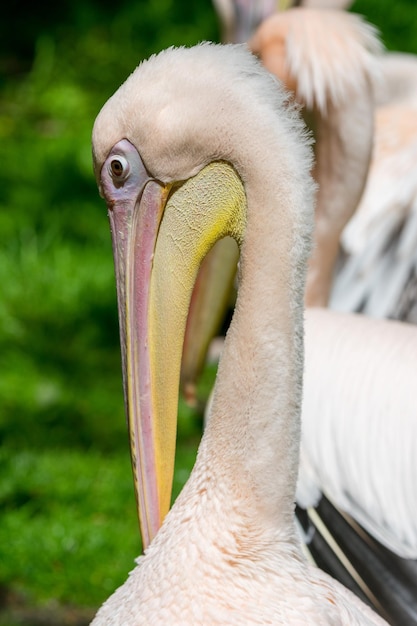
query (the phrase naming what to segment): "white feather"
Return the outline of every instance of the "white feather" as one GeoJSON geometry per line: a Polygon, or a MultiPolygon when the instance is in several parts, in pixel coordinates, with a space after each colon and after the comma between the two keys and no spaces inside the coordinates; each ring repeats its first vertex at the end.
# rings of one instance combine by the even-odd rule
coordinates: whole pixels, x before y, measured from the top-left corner
{"type": "Polygon", "coordinates": [[[297,498],[304,507],[313,506],[317,503],[317,491],[322,491],[342,510],[351,515],[374,537],[398,555],[407,558],[417,558],[417,492],[415,481],[417,474],[417,415],[415,399],[415,390],[417,367],[417,328],[411,325],[387,320],[372,320],[364,316],[340,314],[324,309],[308,309],[306,315],[306,359],[302,421],[302,453],[297,498]]]}
{"type": "Polygon", "coordinates": [[[367,184],[357,211],[344,230],[341,242],[347,258],[336,276],[330,302],[332,308],[342,311],[362,310],[366,314],[377,317],[393,317],[396,313],[402,294],[415,271],[417,244],[417,220],[416,216],[417,194],[417,57],[411,55],[387,54],[380,60],[384,81],[377,90],[376,95],[379,105],[376,111],[375,144],[367,184]]]}

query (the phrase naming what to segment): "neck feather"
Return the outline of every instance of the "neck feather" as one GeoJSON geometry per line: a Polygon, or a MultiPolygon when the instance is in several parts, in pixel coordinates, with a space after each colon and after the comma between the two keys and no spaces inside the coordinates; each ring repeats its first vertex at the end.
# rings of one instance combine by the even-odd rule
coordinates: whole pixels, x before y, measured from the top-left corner
{"type": "Polygon", "coordinates": [[[238,297],[234,316],[226,340],[215,389],[211,414],[195,469],[198,475],[201,468],[221,483],[225,505],[238,502],[237,508],[245,512],[245,517],[252,517],[253,525],[262,524],[276,534],[277,528],[293,530],[293,511],[298,463],[300,432],[300,412],[303,360],[303,296],[305,263],[308,252],[307,240],[312,218],[305,205],[311,201],[311,186],[302,181],[302,172],[275,158],[268,171],[253,172],[247,185],[248,221],[241,253],[238,297]],[[276,170],[281,172],[278,189],[267,182],[277,180],[276,170]]]}
{"type": "Polygon", "coordinates": [[[309,262],[306,290],[306,306],[327,306],[332,285],[334,268],[339,251],[339,241],[344,228],[353,215],[359,203],[366,181],[372,149],[374,108],[370,82],[364,85],[362,97],[351,100],[347,104],[335,106],[329,101],[325,116],[316,109],[312,115],[316,138],[316,159],[313,175],[318,184],[315,215],[314,247],[309,262]]]}

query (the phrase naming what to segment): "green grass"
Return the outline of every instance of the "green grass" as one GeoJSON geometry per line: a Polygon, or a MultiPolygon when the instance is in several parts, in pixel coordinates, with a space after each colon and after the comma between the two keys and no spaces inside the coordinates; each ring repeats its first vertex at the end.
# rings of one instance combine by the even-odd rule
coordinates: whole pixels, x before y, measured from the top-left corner
{"type": "MultiPolygon", "coordinates": [[[[216,36],[215,18],[209,0],[181,5],[170,1],[132,2],[97,7],[88,1],[57,6],[55,23],[34,13],[28,39],[33,38],[34,60],[32,66],[21,50],[2,49],[14,29],[3,30],[0,45],[0,70],[10,68],[7,82],[0,83],[0,318],[0,621],[10,625],[11,616],[1,613],[1,598],[31,607],[70,605],[96,607],[125,579],[141,549],[133,491],[121,379],[119,337],[111,244],[105,205],[98,195],[91,164],[91,128],[99,108],[142,58],[172,43],[192,44],[203,38],[216,36]]],[[[202,421],[184,407],[179,428],[179,453],[174,482],[174,494],[179,492],[193,464],[202,421]]]]}
{"type": "MultiPolygon", "coordinates": [[[[53,599],[67,605],[97,606],[126,579],[127,574],[134,566],[133,558],[140,554],[141,549],[127,441],[125,450],[112,454],[104,454],[92,448],[88,451],[27,449],[0,453],[0,507],[2,511],[2,522],[0,526],[0,579],[3,585],[24,597],[29,604],[47,604],[53,599]]],[[[198,437],[189,438],[180,444],[174,483],[174,497],[179,493],[194,462],[198,437]]]]}
{"type": "MultiPolygon", "coordinates": [[[[52,600],[60,604],[93,607],[99,606],[108,595],[123,582],[134,565],[133,559],[141,553],[141,546],[133,490],[127,437],[123,416],[119,416],[125,442],[114,453],[98,450],[93,439],[89,448],[79,450],[66,447],[44,449],[47,445],[20,448],[6,447],[0,452],[0,508],[2,512],[2,522],[0,526],[0,580],[3,587],[17,595],[24,603],[33,606],[50,605],[52,600]]],[[[180,411],[177,459],[174,477],[173,499],[175,499],[187,479],[194,462],[201,431],[201,417],[181,401],[180,411]]],[[[199,395],[205,397],[212,385],[215,368],[206,369],[199,395]]]]}
{"type": "Polygon", "coordinates": [[[104,455],[92,450],[88,454],[69,450],[40,452],[34,449],[19,452],[12,456],[3,454],[0,458],[2,480],[0,484],[0,500],[3,513],[0,534],[2,557],[0,561],[0,577],[4,584],[11,585],[31,602],[44,603],[55,597],[63,603],[93,606],[101,602],[125,577],[132,565],[133,558],[140,550],[128,454],[104,455]]]}

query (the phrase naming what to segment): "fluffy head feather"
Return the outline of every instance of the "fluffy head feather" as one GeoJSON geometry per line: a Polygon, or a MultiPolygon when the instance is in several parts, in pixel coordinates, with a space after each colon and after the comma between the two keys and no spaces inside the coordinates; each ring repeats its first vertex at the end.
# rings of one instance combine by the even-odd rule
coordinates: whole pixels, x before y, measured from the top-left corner
{"type": "Polygon", "coordinates": [[[251,50],[259,56],[268,69],[278,76],[295,92],[297,100],[310,109],[316,107],[324,114],[329,102],[336,106],[361,93],[366,82],[376,80],[378,73],[378,66],[374,55],[379,53],[382,47],[374,27],[364,21],[360,16],[335,10],[292,9],[283,13],[276,14],[264,22],[249,42],[251,50]]]}
{"type": "Polygon", "coordinates": [[[97,177],[110,148],[122,138],[128,139],[137,147],[149,172],[161,181],[184,180],[195,174],[210,161],[222,159],[232,162],[244,181],[247,176],[237,152],[246,155],[252,152],[251,164],[255,158],[265,162],[264,149],[277,143],[277,135],[286,137],[308,168],[311,164],[311,156],[307,148],[304,127],[297,112],[289,105],[287,96],[274,77],[268,74],[254,56],[249,54],[243,45],[220,46],[208,42],[192,48],[171,48],[142,62],[126,81],[103,107],[96,120],[93,131],[93,148],[94,164],[97,177]],[[257,120],[260,150],[256,149],[246,125],[253,119],[257,120]]]}

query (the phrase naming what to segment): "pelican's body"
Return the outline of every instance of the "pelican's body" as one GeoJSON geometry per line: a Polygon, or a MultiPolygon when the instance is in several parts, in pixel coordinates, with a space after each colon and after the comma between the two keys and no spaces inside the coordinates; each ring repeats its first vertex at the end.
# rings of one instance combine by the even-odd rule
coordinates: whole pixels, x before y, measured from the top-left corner
{"type": "Polygon", "coordinates": [[[134,445],[134,467],[143,528],[150,541],[157,534],[125,584],[105,603],[94,621],[94,625],[223,624],[380,624],[385,623],[337,582],[304,560],[294,524],[293,510],[297,475],[303,359],[303,290],[312,221],[313,188],[309,175],[311,157],[296,113],[286,109],[285,97],[274,81],[244,48],[206,45],[188,50],[170,50],[143,63],[105,106],[96,121],[93,136],[96,175],[109,207],[112,224],[119,299],[126,399],[134,445]],[[215,240],[225,235],[234,235],[241,249],[238,300],[219,369],[210,422],[204,434],[192,475],[157,533],[159,514],[166,509],[164,482],[152,475],[166,462],[158,446],[167,453],[166,428],[153,430],[155,421],[166,420],[177,411],[165,399],[177,396],[179,369],[170,377],[172,361],[179,362],[188,303],[196,270],[188,267],[197,265],[215,240]],[[135,322],[139,317],[149,331],[149,339],[135,322]],[[156,198],[164,198],[162,213],[158,212],[156,198]],[[143,303],[150,301],[147,315],[142,319],[143,303]],[[154,253],[148,246],[155,236],[154,253]]]}
{"type": "Polygon", "coordinates": [[[377,94],[377,106],[375,114],[375,142],[367,184],[362,199],[354,216],[345,229],[342,238],[342,246],[348,256],[336,278],[331,299],[331,307],[344,311],[360,310],[373,317],[388,317],[417,323],[417,178],[415,174],[417,163],[417,56],[390,52],[380,58],[382,78],[377,94]]]}
{"type": "Polygon", "coordinates": [[[396,554],[405,558],[417,559],[417,490],[415,484],[417,473],[417,416],[414,391],[417,368],[417,329],[412,325],[386,320],[374,320],[362,315],[336,314],[331,311],[312,308],[306,312],[306,364],[304,388],[301,466],[297,497],[298,502],[307,507],[317,505],[321,491],[343,511],[349,514],[375,538],[396,554]]]}
{"type": "MultiPolygon", "coordinates": [[[[397,319],[417,324],[417,199],[415,167],[417,161],[416,124],[417,102],[417,56],[392,51],[381,56],[379,62],[380,79],[375,85],[375,142],[367,185],[361,203],[356,192],[348,194],[345,199],[352,203],[351,220],[342,234],[343,263],[336,274],[329,305],[338,311],[360,311],[373,317],[397,319]]],[[[260,32],[265,42],[265,48],[260,55],[268,68],[286,81],[290,89],[299,88],[299,77],[293,75],[295,62],[303,56],[303,49],[310,50],[310,57],[304,57],[302,70],[307,74],[305,93],[312,101],[316,86],[326,85],[326,73],[332,65],[337,69],[332,52],[321,55],[325,65],[320,67],[320,49],[325,51],[334,36],[341,36],[332,27],[313,20],[307,19],[309,30],[302,33],[293,30],[286,42],[281,35],[281,49],[268,47],[265,35],[269,32],[275,37],[273,23],[280,18],[273,13],[295,6],[310,9],[348,9],[352,4],[351,0],[279,0],[275,3],[265,0],[260,11],[257,0],[214,0],[228,41],[242,41],[252,35],[263,18],[267,23],[261,23],[260,32]],[[315,63],[317,54],[318,68],[315,74],[309,76],[309,67],[315,63]],[[292,48],[295,53],[292,61],[287,48],[292,48]]],[[[307,303],[312,306],[326,304],[329,297],[330,277],[328,265],[324,274],[319,266],[315,275],[312,271],[308,279],[313,290],[313,283],[326,285],[326,293],[310,300],[307,293],[307,303]]],[[[358,137],[356,130],[366,128],[366,115],[360,125],[352,117],[353,125],[336,119],[331,129],[340,134],[342,128],[347,128],[346,137],[358,137]]],[[[342,66],[335,75],[336,83],[345,79],[355,81],[358,64],[352,72],[342,66]]],[[[365,103],[369,95],[362,91],[361,96],[345,93],[343,100],[348,107],[359,102],[365,103]]],[[[334,242],[339,240],[341,230],[330,246],[328,242],[320,248],[327,257],[334,256],[335,250],[334,242]]],[[[340,14],[340,24],[345,26],[346,34],[351,28],[349,21],[353,16],[340,14]]],[[[358,181],[369,171],[358,158],[357,169],[358,181]]],[[[346,187],[349,188],[350,169],[346,169],[346,187]]],[[[353,154],[356,148],[353,141],[349,146],[353,154]]],[[[332,154],[337,156],[341,149],[335,147],[332,154]]],[[[327,150],[318,140],[319,151],[327,150]]],[[[340,47],[343,51],[343,33],[340,47]]]]}
{"type": "Polygon", "coordinates": [[[104,605],[93,622],[94,626],[109,625],[189,626],[226,625],[231,626],[275,624],[290,625],[345,624],[362,626],[385,623],[341,585],[317,568],[306,564],[293,534],[281,534],[277,528],[261,529],[259,520],[245,514],[245,504],[227,490],[223,490],[217,479],[197,468],[146,554],[138,559],[137,566],[125,583],[104,605]],[[205,492],[211,478],[212,488],[205,492]]]}
{"type": "Polygon", "coordinates": [[[310,260],[306,291],[306,306],[327,306],[342,232],[356,210],[365,185],[372,151],[374,124],[374,87],[378,74],[378,55],[381,50],[374,28],[358,16],[335,10],[313,9],[292,9],[274,15],[262,23],[248,43],[251,50],[259,57],[266,68],[283,81],[302,107],[316,138],[314,177],[318,184],[315,220],[315,243],[310,260]]]}

